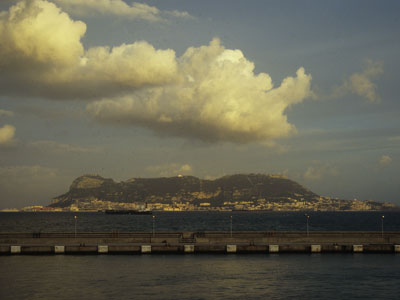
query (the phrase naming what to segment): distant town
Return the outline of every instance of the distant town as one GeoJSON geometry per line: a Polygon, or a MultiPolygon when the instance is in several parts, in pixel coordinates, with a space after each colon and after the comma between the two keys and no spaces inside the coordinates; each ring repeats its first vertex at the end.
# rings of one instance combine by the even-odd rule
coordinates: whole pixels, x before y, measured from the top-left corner
{"type": "Polygon", "coordinates": [[[312,202],[293,199],[280,199],[280,201],[269,201],[266,199],[258,199],[254,201],[229,201],[225,202],[220,206],[214,206],[209,202],[200,202],[198,206],[188,202],[172,201],[172,203],[128,203],[94,200],[87,202],[80,203],[61,208],[62,207],[41,206],[37,205],[25,207],[21,209],[4,209],[0,210],[4,212],[95,212],[109,210],[136,210],[167,211],[376,211],[397,209],[396,205],[392,203],[380,203],[372,201],[352,200],[341,200],[328,197],[321,197],[312,202]]]}

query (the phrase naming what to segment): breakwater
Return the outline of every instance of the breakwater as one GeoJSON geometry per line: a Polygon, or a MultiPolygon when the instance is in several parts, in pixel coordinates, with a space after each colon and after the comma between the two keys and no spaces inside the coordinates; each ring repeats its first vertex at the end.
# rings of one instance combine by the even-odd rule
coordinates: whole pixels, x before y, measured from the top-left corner
{"type": "Polygon", "coordinates": [[[283,232],[267,231],[227,232],[165,232],[149,233],[143,232],[131,233],[114,231],[109,233],[0,233],[0,254],[113,254],[124,254],[171,253],[313,253],[352,253],[356,252],[365,253],[400,253],[400,232],[317,232],[308,232],[291,231],[283,232]]]}

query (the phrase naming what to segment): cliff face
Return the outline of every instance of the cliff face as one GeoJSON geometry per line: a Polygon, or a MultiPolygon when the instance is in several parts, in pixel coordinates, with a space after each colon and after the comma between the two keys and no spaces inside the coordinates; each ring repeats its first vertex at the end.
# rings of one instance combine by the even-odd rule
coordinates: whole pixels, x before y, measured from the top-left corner
{"type": "Polygon", "coordinates": [[[283,177],[260,174],[238,174],[236,175],[226,176],[213,180],[205,180],[190,176],[183,176],[164,178],[133,178],[123,182],[119,182],[96,175],[86,175],[79,177],[73,181],[68,192],[55,198],[50,206],[57,207],[66,207],[79,202],[88,202],[96,200],[116,202],[135,203],[159,203],[188,202],[197,205],[202,202],[208,202],[214,207],[230,201],[253,201],[259,199],[266,199],[270,201],[278,201],[289,198],[301,201],[312,201],[318,197],[317,195],[293,181],[283,177]]]}

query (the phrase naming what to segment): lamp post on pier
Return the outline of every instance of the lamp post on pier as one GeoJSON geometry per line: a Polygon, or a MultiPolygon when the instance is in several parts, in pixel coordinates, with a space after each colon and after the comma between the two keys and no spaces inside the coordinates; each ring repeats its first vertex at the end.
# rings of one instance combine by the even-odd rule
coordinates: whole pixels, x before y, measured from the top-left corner
{"type": "Polygon", "coordinates": [[[382,215],[381,218],[381,234],[383,238],[384,232],[384,217],[386,216],[382,215]]]}
{"type": "Polygon", "coordinates": [[[309,220],[310,216],[307,214],[303,215],[306,217],[306,228],[307,236],[309,236],[309,220]]]}
{"type": "Polygon", "coordinates": [[[75,239],[77,235],[77,218],[78,218],[75,214],[74,219],[75,219],[74,234],[75,239]]]}

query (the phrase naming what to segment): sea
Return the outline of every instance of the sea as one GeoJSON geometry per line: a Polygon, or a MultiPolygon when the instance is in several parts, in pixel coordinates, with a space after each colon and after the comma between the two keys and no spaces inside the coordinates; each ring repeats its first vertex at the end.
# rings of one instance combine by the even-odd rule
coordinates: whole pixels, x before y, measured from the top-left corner
{"type": "MultiPolygon", "coordinates": [[[[400,299],[400,254],[344,254],[267,254],[203,254],[185,255],[179,254],[131,255],[0,255],[0,299],[209,299],[400,299]]],[[[232,231],[305,231],[308,223],[309,231],[400,231],[400,212],[306,212],[310,217],[306,218],[304,212],[263,212],[237,211],[233,212],[154,212],[155,219],[150,215],[109,215],[101,213],[0,213],[0,232],[73,232],[76,224],[78,232],[108,232],[118,230],[122,232],[151,232],[153,224],[157,232],[180,231],[229,231],[232,223],[232,231]]]]}

